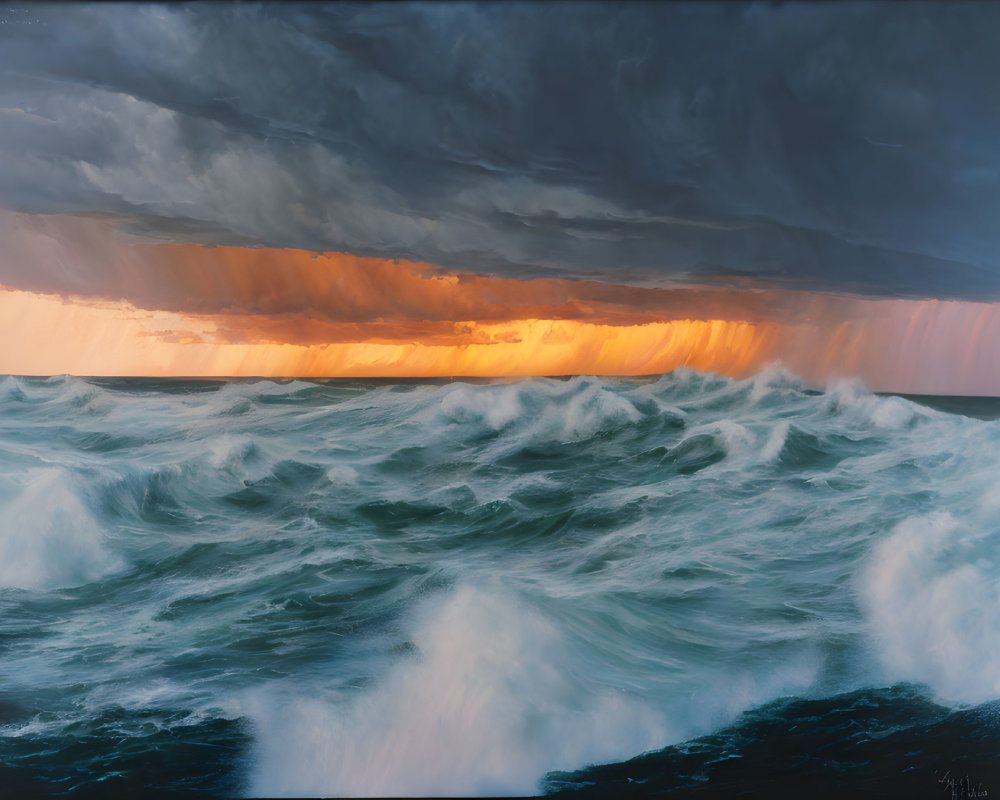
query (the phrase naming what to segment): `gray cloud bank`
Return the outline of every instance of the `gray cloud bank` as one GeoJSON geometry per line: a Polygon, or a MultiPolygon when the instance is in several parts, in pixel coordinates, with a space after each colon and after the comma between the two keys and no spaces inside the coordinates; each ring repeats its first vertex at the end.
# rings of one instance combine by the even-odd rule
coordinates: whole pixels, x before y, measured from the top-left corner
{"type": "MultiPolygon", "coordinates": [[[[23,212],[116,214],[124,232],[156,239],[279,246],[415,259],[499,275],[589,277],[627,283],[739,283],[747,279],[785,287],[873,295],[1000,300],[1000,46],[1000,6],[992,4],[720,4],[562,3],[42,5],[0,7],[0,205],[23,212]]],[[[7,263],[0,280],[12,286],[31,265],[7,263]]]]}

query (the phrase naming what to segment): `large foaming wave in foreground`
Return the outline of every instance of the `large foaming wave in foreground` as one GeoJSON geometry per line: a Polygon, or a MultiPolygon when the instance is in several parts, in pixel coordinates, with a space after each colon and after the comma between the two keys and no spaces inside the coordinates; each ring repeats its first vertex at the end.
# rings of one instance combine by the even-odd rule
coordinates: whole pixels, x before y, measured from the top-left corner
{"type": "Polygon", "coordinates": [[[127,792],[141,788],[266,795],[372,795],[527,794],[558,786],[545,775],[620,760],[739,726],[744,713],[768,716],[772,701],[828,702],[831,721],[844,694],[907,685],[939,714],[1000,699],[994,664],[1000,662],[998,423],[940,411],[845,382],[819,392],[774,369],[742,382],[680,369],[657,379],[532,379],[512,383],[436,384],[0,379],[0,742],[3,779],[26,794],[127,792]]]}

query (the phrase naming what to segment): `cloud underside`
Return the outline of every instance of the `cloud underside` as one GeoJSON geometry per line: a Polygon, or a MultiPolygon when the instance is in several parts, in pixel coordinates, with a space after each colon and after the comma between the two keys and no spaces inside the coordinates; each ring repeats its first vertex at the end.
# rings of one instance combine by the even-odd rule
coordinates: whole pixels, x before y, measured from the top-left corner
{"type": "MultiPolygon", "coordinates": [[[[994,132],[1000,129],[1000,51],[994,45],[1000,10],[988,5],[848,5],[641,4],[87,5],[8,9],[0,33],[0,205],[27,213],[100,215],[121,236],[143,241],[290,248],[432,264],[449,273],[517,278],[573,278],[622,284],[774,287],[876,296],[995,299],[1000,293],[994,216],[1000,200],[1000,172],[994,132]]],[[[227,303],[247,312],[315,311],[320,322],[351,324],[379,314],[362,302],[327,314],[294,293],[294,279],[312,280],[309,269],[287,268],[273,296],[223,296],[232,275],[198,279],[165,260],[156,267],[176,281],[173,300],[161,279],[156,302],[206,313],[227,303]]],[[[14,288],[106,296],[105,281],[125,283],[130,303],[150,303],[147,274],[0,262],[0,283],[14,288]]]]}
{"type": "Polygon", "coordinates": [[[858,376],[873,389],[902,392],[1000,395],[1000,352],[992,345],[1000,335],[1000,304],[928,300],[839,300],[840,309],[814,309],[807,317],[761,322],[719,319],[631,320],[622,314],[613,325],[586,319],[535,319],[400,322],[318,323],[315,331],[300,318],[281,320],[244,314],[189,314],[138,309],[122,301],[114,303],[0,289],[0,338],[21,345],[0,350],[0,373],[39,375],[67,373],[89,375],[331,377],[412,377],[566,375],[572,374],[637,375],[664,373],[683,366],[743,377],[778,362],[802,378],[820,385],[836,377],[858,376]],[[316,331],[335,338],[313,342],[316,331]]]}
{"type": "Polygon", "coordinates": [[[465,322],[496,323],[529,319],[572,320],[611,326],[690,319],[719,319],[751,323],[796,322],[819,316],[849,319],[855,306],[843,297],[787,290],[745,290],[722,287],[676,287],[671,289],[558,278],[516,279],[448,271],[428,263],[299,250],[133,241],[116,235],[115,220],[63,215],[31,215],[0,212],[0,238],[6,244],[0,262],[0,287],[68,298],[97,305],[123,302],[136,309],[213,318],[214,340],[233,342],[279,342],[308,345],[331,342],[415,340],[456,344],[493,341],[477,327],[466,330],[465,322]]]}
{"type": "Polygon", "coordinates": [[[194,375],[352,377],[492,376],[554,374],[651,374],[687,366],[741,377],[776,361],[819,385],[835,375],[859,375],[875,389],[1000,395],[1000,304],[931,300],[861,298],[784,289],[658,288],[558,278],[516,279],[450,272],[426,263],[284,249],[139,242],[116,235],[114,218],[27,214],[0,213],[0,236],[5,246],[0,263],[0,339],[12,345],[0,350],[0,374],[194,375]]]}

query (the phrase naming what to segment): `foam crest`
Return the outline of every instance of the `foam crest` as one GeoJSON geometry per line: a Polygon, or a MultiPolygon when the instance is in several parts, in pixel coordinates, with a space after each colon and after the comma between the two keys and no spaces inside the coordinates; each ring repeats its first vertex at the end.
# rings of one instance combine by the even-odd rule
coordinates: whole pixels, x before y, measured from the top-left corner
{"type": "Polygon", "coordinates": [[[252,382],[236,381],[225,383],[205,399],[198,399],[198,407],[204,406],[217,416],[228,417],[239,417],[252,411],[261,399],[288,397],[304,390],[316,387],[316,384],[299,380],[293,380],[286,383],[266,380],[252,382]]]}
{"type": "Polygon", "coordinates": [[[198,399],[199,411],[203,408],[216,416],[229,417],[241,416],[251,411],[253,407],[253,394],[247,390],[246,385],[236,384],[226,384],[204,400],[198,399]]]}
{"type": "Polygon", "coordinates": [[[911,424],[919,413],[926,413],[913,403],[902,398],[893,396],[880,397],[871,393],[859,379],[851,379],[832,383],[828,390],[828,397],[833,403],[834,409],[847,410],[860,415],[867,423],[875,427],[890,430],[900,430],[911,424]]]}
{"type": "Polygon", "coordinates": [[[7,375],[0,378],[0,401],[14,401],[19,402],[27,399],[27,393],[24,385],[22,381],[14,376],[7,375]]]}
{"type": "Polygon", "coordinates": [[[501,431],[514,427],[533,438],[566,441],[582,439],[638,421],[643,415],[630,400],[619,393],[608,389],[601,381],[585,378],[574,378],[567,381],[533,379],[507,385],[449,387],[436,412],[446,423],[459,424],[479,423],[495,431],[501,431]]]}
{"type": "Polygon", "coordinates": [[[870,564],[862,577],[862,598],[876,647],[893,678],[927,683],[944,701],[976,704],[1000,697],[1000,615],[1000,534],[974,532],[944,512],[905,520],[875,548],[870,564]]]}
{"type": "Polygon", "coordinates": [[[238,383],[226,384],[230,387],[237,387],[248,396],[282,396],[291,395],[307,389],[315,388],[317,384],[307,381],[295,379],[286,382],[267,380],[244,383],[238,383]]]}
{"type": "Polygon", "coordinates": [[[217,469],[224,470],[237,474],[244,473],[249,462],[259,457],[259,451],[254,440],[249,435],[225,435],[209,443],[209,463],[217,469]]]}
{"type": "Polygon", "coordinates": [[[90,582],[111,574],[124,566],[123,560],[108,549],[104,534],[86,506],[73,490],[67,473],[61,470],[46,470],[30,474],[28,483],[18,496],[3,510],[0,520],[0,586],[37,590],[75,586],[90,582]]]}
{"type": "Polygon", "coordinates": [[[74,414],[103,415],[115,408],[115,401],[111,395],[100,387],[80,378],[72,376],[61,376],[57,379],[51,379],[44,382],[47,386],[51,386],[57,390],[52,398],[47,398],[49,402],[62,406],[69,406],[74,414]]]}
{"type": "Polygon", "coordinates": [[[327,469],[326,475],[331,484],[338,486],[354,485],[358,483],[359,479],[359,474],[357,470],[351,466],[346,464],[336,464],[327,469]]]}
{"type": "Polygon", "coordinates": [[[752,388],[749,397],[750,403],[757,404],[769,396],[776,394],[785,394],[801,391],[804,387],[803,381],[788,371],[779,362],[768,366],[747,380],[752,388]]]}
{"type": "Polygon", "coordinates": [[[598,382],[585,384],[582,390],[572,395],[565,409],[549,409],[551,418],[552,411],[556,411],[557,423],[561,422],[560,439],[578,439],[587,438],[603,431],[625,426],[638,421],[642,416],[641,412],[628,400],[616,392],[610,391],[598,382]]]}
{"type": "Polygon", "coordinates": [[[732,379],[706,372],[699,372],[687,367],[679,367],[660,376],[649,386],[649,390],[657,394],[678,395],[695,394],[707,388],[717,388],[721,385],[728,385],[732,383],[732,379]]]}
{"type": "MultiPolygon", "coordinates": [[[[102,471],[100,480],[92,485],[91,490],[102,505],[109,509],[114,509],[116,513],[139,517],[165,509],[174,509],[180,501],[176,490],[184,483],[183,478],[191,473],[181,464],[167,464],[159,466],[148,466],[140,462],[134,462],[121,469],[102,471]]],[[[204,487],[205,483],[201,482],[200,487],[204,487]]]]}
{"type": "Polygon", "coordinates": [[[524,409],[521,398],[525,388],[520,384],[482,387],[467,385],[450,388],[441,401],[438,412],[447,422],[462,424],[477,422],[484,424],[493,430],[500,431],[524,415],[524,409]]]}
{"type": "Polygon", "coordinates": [[[915,418],[915,410],[912,403],[897,397],[889,397],[885,398],[874,398],[870,412],[871,421],[876,427],[894,430],[901,429],[910,423],[915,418]]]}
{"type": "Polygon", "coordinates": [[[420,655],[396,664],[374,688],[352,698],[317,699],[317,693],[292,699],[259,699],[251,704],[257,727],[258,755],[252,788],[253,794],[293,796],[384,796],[525,795],[535,793],[544,774],[551,769],[570,769],[646,751],[676,737],[661,714],[634,696],[589,683],[575,672],[567,643],[552,623],[504,593],[465,587],[422,608],[412,636],[420,655]]]}
{"type": "Polygon", "coordinates": [[[789,433],[790,427],[789,423],[783,421],[777,423],[771,428],[766,441],[761,449],[760,456],[760,460],[765,463],[773,462],[779,457],[785,445],[789,433]]]}
{"type": "Polygon", "coordinates": [[[752,446],[755,440],[753,434],[746,428],[738,423],[726,420],[721,420],[712,426],[718,439],[723,445],[729,455],[739,453],[752,446]]]}

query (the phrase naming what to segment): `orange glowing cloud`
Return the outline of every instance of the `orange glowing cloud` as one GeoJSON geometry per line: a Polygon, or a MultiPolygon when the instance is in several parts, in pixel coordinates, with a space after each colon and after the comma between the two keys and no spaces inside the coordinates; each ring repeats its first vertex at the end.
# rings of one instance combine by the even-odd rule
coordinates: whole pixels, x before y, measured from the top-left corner
{"type": "Polygon", "coordinates": [[[465,273],[449,274],[432,265],[306,251],[129,242],[118,239],[106,220],[0,214],[0,234],[8,233],[0,267],[0,369],[1,373],[34,374],[320,377],[397,377],[654,374],[685,366],[742,377],[774,361],[818,384],[833,376],[859,376],[876,390],[964,394],[1000,394],[1000,305],[930,300],[876,300],[763,289],[650,288],[554,279],[520,281],[465,273]]]}
{"type": "Polygon", "coordinates": [[[684,365],[734,374],[746,373],[774,343],[774,326],[755,327],[746,323],[719,321],[675,321],[626,326],[611,326],[568,320],[522,320],[499,323],[459,322],[460,331],[452,343],[396,342],[337,342],[320,345],[270,344],[236,344],[217,341],[213,320],[167,313],[141,311],[130,306],[72,302],[52,296],[4,290],[0,294],[0,338],[22,344],[1,354],[0,373],[27,374],[140,375],[322,377],[488,376],[585,373],[611,375],[657,373],[684,365]],[[462,341],[472,332],[479,333],[479,341],[462,341]]]}
{"type": "Polygon", "coordinates": [[[767,320],[802,303],[791,293],[761,293],[701,288],[661,289],[562,279],[517,280],[464,273],[447,274],[434,264],[275,248],[211,247],[185,243],[147,243],[122,241],[109,219],[0,213],[0,233],[6,246],[0,260],[0,284],[35,292],[88,297],[108,301],[124,300],[136,308],[226,317],[225,333],[232,342],[269,340],[309,344],[370,336],[356,326],[378,322],[383,337],[436,335],[448,326],[423,324],[461,320],[500,321],[531,319],[583,320],[611,325],[686,319],[694,313],[701,319],[767,320]]]}
{"type": "Polygon", "coordinates": [[[683,366],[740,377],[777,360],[802,377],[820,384],[830,377],[860,375],[872,389],[921,393],[1000,394],[1000,356],[991,343],[1000,340],[1000,305],[930,301],[855,301],[862,316],[850,321],[827,320],[790,324],[713,320],[677,320],[614,326],[574,320],[525,320],[453,323],[451,338],[444,328],[434,341],[374,340],[305,345],[284,343],[232,343],[219,336],[218,317],[141,310],[124,303],[108,304],[9,290],[0,293],[0,373],[43,375],[65,373],[88,375],[329,377],[378,377],[507,376],[581,374],[614,375],[655,374],[683,366]]]}

